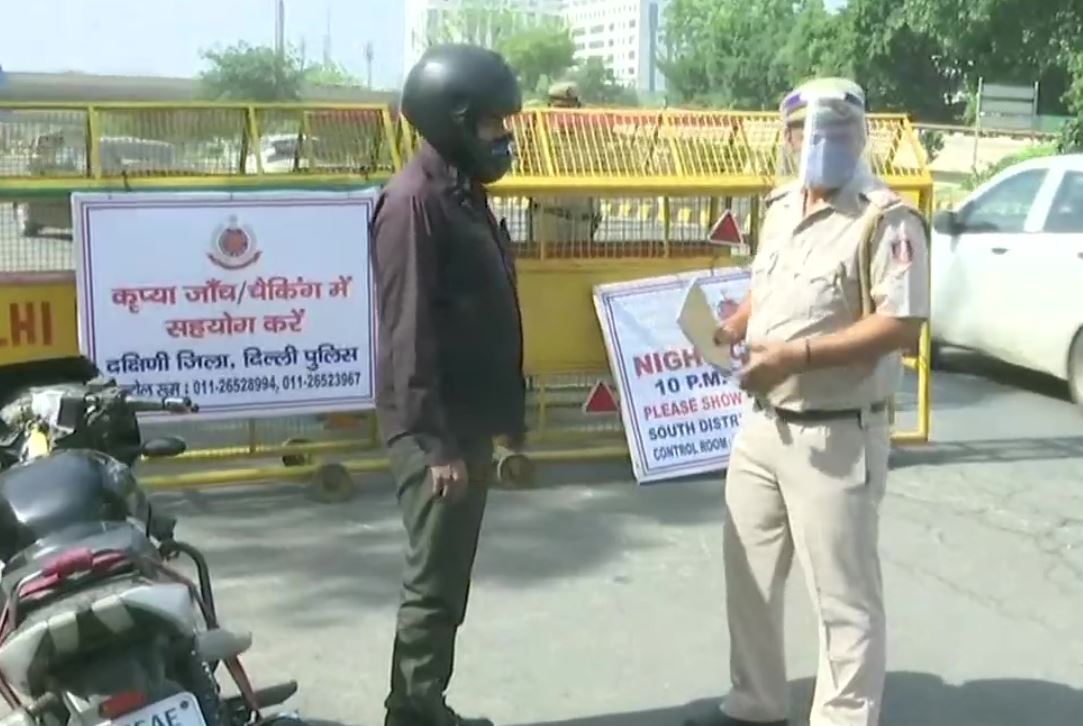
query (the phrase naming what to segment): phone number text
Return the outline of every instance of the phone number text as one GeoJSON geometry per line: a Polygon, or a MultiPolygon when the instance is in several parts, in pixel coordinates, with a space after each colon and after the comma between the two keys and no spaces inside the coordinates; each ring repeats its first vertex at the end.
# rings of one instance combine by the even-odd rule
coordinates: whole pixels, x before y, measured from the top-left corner
{"type": "Polygon", "coordinates": [[[196,398],[214,395],[240,395],[252,393],[275,393],[297,391],[356,387],[362,383],[364,376],[360,370],[251,376],[235,376],[199,379],[183,382],[169,382],[146,384],[136,382],[128,387],[134,395],[147,396],[190,396],[196,398]]]}

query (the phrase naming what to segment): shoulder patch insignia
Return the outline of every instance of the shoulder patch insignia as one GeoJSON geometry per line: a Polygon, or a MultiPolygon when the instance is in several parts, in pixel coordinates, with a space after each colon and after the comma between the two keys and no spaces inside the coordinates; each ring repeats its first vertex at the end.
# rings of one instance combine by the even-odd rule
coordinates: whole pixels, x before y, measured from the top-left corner
{"type": "Polygon", "coordinates": [[[892,241],[891,248],[892,259],[899,265],[909,265],[913,257],[913,247],[908,235],[905,225],[899,225],[896,239],[892,241]]]}

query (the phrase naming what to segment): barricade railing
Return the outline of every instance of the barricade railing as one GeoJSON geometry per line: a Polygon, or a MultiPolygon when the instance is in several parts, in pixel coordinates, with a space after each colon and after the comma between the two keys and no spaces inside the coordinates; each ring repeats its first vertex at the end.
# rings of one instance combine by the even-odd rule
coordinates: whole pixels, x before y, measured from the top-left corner
{"type": "MultiPolygon", "coordinates": [[[[517,156],[511,173],[491,187],[495,209],[507,220],[519,261],[528,368],[538,400],[549,402],[538,433],[544,440],[570,424],[569,407],[578,409],[596,384],[609,378],[609,366],[591,297],[594,285],[720,266],[745,264],[756,247],[764,195],[788,177],[778,117],[767,113],[633,109],[532,109],[512,119],[517,156]],[[745,254],[734,254],[707,243],[709,229],[724,211],[732,211],[748,242],[745,254]]],[[[933,183],[924,149],[905,115],[871,115],[868,157],[874,172],[929,215],[933,205],[933,183]]],[[[892,437],[899,443],[927,441],[930,425],[929,334],[926,326],[916,355],[905,359],[916,375],[915,389],[899,395],[896,424],[912,419],[911,427],[896,426],[892,437]]]]}
{"type": "MultiPolygon", "coordinates": [[[[532,440],[540,445],[591,444],[594,452],[617,452],[623,444],[617,413],[583,414],[583,399],[598,382],[612,380],[591,295],[597,284],[747,262],[756,245],[764,194],[785,179],[779,127],[772,114],[673,110],[537,109],[513,118],[517,155],[512,173],[491,187],[494,209],[508,221],[520,268],[530,394],[532,440]],[[731,254],[706,243],[708,231],[724,210],[732,211],[749,245],[743,254],[731,254]]],[[[224,104],[103,104],[0,104],[0,270],[4,275],[54,273],[50,285],[16,285],[0,292],[0,302],[39,299],[57,310],[74,310],[69,195],[77,190],[360,188],[384,183],[417,148],[417,136],[389,107],[376,105],[224,104]]],[[[379,448],[374,416],[362,414],[202,423],[182,431],[194,444],[182,463],[275,458],[302,466],[317,456],[379,448]]],[[[873,116],[870,121],[873,170],[930,214],[933,182],[918,138],[905,116],[873,116]]],[[[910,409],[917,421],[911,430],[895,429],[896,441],[926,441],[929,431],[929,341],[925,330],[918,355],[907,362],[917,373],[917,393],[901,397],[900,409],[910,409]]],[[[0,350],[0,365],[20,355],[40,358],[78,350],[73,315],[57,318],[49,345],[0,350]]],[[[307,467],[293,470],[248,469],[249,478],[303,475],[307,467]]],[[[158,483],[193,483],[196,472],[158,483]]],[[[228,474],[205,474],[207,482],[228,474]]]]}

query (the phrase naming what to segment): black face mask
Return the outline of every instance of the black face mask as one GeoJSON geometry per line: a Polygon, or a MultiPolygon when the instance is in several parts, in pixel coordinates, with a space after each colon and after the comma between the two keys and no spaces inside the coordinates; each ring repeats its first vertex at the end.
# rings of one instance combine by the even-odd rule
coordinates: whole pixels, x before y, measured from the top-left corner
{"type": "Polygon", "coordinates": [[[485,184],[497,181],[510,171],[514,158],[514,136],[510,131],[489,142],[478,142],[479,153],[477,173],[478,180],[485,184]]]}

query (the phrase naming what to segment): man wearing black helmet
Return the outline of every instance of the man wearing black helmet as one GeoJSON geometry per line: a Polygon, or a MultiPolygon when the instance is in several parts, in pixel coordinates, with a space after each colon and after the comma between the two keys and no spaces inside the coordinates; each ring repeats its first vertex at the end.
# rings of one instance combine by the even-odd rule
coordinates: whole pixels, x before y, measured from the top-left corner
{"type": "Polygon", "coordinates": [[[372,259],[378,310],[377,413],[386,444],[408,542],[392,664],[391,689],[387,701],[387,726],[491,726],[490,721],[461,719],[443,700],[452,672],[456,633],[464,618],[471,575],[492,467],[493,440],[498,437],[514,450],[523,444],[525,387],[522,371],[522,336],[514,264],[506,228],[491,212],[484,187],[507,173],[512,163],[511,138],[504,121],[521,110],[521,96],[514,73],[498,54],[474,46],[446,45],[429,49],[406,77],[400,111],[422,139],[416,154],[386,187],[375,208],[372,225],[372,259]]]}

